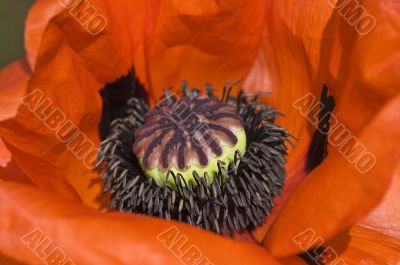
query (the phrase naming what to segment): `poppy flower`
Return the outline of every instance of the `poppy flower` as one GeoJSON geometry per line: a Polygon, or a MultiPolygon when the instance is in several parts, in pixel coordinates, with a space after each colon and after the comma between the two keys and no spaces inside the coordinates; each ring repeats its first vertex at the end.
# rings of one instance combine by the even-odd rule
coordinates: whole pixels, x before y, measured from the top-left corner
{"type": "MultiPolygon", "coordinates": [[[[392,1],[308,1],[304,3],[292,1],[163,1],[64,1],[38,0],[30,11],[26,23],[25,42],[27,58],[0,71],[1,114],[0,131],[0,212],[1,232],[0,251],[2,264],[177,264],[301,264],[306,260],[336,264],[395,264],[399,262],[400,250],[398,215],[399,149],[399,85],[399,4],[392,1]],[[121,213],[103,209],[102,181],[91,165],[96,160],[100,139],[99,125],[102,118],[114,118],[114,110],[123,107],[114,97],[124,82],[121,78],[134,71],[152,107],[163,94],[166,86],[177,88],[182,80],[188,80],[192,86],[200,87],[207,83],[213,84],[219,97],[224,93],[219,89],[228,80],[242,80],[243,91],[271,93],[262,101],[286,115],[275,122],[300,139],[289,152],[284,187],[281,198],[276,198],[272,214],[266,217],[262,225],[246,234],[237,234],[231,238],[174,221],[132,213],[121,213]],[[103,101],[99,91],[108,85],[117,87],[108,92],[103,92],[103,101]],[[315,100],[319,94],[324,108],[315,100]]],[[[130,87],[145,100],[138,87],[130,87]]]]}

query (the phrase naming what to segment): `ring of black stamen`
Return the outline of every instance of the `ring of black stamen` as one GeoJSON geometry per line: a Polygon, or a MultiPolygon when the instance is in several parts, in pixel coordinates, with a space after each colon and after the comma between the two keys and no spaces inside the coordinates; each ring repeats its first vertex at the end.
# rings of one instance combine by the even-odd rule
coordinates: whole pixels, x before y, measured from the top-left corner
{"type": "MultiPolygon", "coordinates": [[[[100,145],[99,164],[104,170],[105,191],[110,192],[111,196],[109,207],[121,211],[137,213],[182,221],[212,231],[229,235],[234,231],[250,230],[263,223],[266,216],[270,215],[271,211],[274,206],[274,197],[280,196],[286,173],[284,168],[287,154],[287,148],[286,143],[293,145],[288,138],[292,136],[284,129],[275,124],[275,119],[280,113],[273,108],[258,101],[258,95],[253,95],[252,100],[248,100],[248,94],[241,93],[236,99],[230,94],[231,88],[224,88],[223,100],[235,107],[243,120],[247,138],[248,147],[244,155],[237,151],[233,162],[228,165],[220,161],[218,165],[219,170],[214,176],[213,182],[208,174],[201,176],[195,171],[193,175],[196,185],[191,182],[187,183],[181,174],[175,174],[170,171],[168,177],[172,177],[176,185],[176,190],[166,187],[160,187],[155,184],[152,179],[145,176],[132,150],[134,142],[134,131],[144,123],[144,115],[149,111],[149,107],[144,101],[137,98],[132,98],[127,101],[128,109],[126,117],[113,121],[110,135],[100,145]]],[[[197,89],[189,90],[187,84],[183,84],[183,95],[195,97],[200,93],[197,89]]],[[[206,85],[206,92],[209,97],[214,97],[211,85],[206,85]]],[[[164,97],[172,100],[167,90],[164,97]]]]}

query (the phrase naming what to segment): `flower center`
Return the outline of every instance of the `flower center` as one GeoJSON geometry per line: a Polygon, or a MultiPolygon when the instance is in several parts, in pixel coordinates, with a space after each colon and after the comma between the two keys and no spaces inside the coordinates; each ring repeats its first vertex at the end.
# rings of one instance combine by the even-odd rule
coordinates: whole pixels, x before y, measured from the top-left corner
{"type": "Polygon", "coordinates": [[[251,94],[241,91],[237,97],[230,95],[231,88],[229,84],[224,89],[221,100],[215,97],[211,86],[206,85],[206,96],[199,96],[199,89],[189,89],[186,83],[182,83],[182,98],[170,97],[171,93],[166,90],[162,101],[151,111],[143,99],[133,95],[126,103],[126,115],[111,122],[109,135],[100,145],[98,168],[104,173],[105,191],[110,192],[110,208],[121,211],[138,213],[183,222],[221,234],[231,235],[233,231],[251,230],[263,223],[275,204],[274,199],[281,194],[286,174],[285,165],[288,144],[292,145],[289,133],[274,122],[279,112],[273,108],[258,101],[259,94],[251,94]]]}
{"type": "Polygon", "coordinates": [[[218,170],[219,161],[229,164],[233,160],[236,149],[243,153],[246,149],[246,137],[243,122],[235,107],[222,102],[217,98],[204,95],[189,97],[185,96],[178,99],[172,96],[164,99],[157,104],[156,108],[146,113],[144,124],[136,130],[135,137],[134,152],[138,159],[145,174],[154,179],[158,186],[174,186],[174,180],[168,176],[170,171],[176,174],[181,174],[186,182],[191,181],[195,184],[193,172],[201,176],[208,175],[212,182],[214,175],[218,170]]]}

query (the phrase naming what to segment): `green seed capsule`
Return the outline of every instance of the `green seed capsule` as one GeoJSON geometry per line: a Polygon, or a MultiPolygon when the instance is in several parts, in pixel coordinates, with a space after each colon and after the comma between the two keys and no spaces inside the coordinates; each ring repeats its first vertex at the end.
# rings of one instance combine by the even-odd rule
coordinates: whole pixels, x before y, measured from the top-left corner
{"type": "Polygon", "coordinates": [[[227,165],[232,162],[236,151],[245,152],[246,148],[246,136],[242,119],[234,107],[225,103],[214,97],[202,96],[195,97],[169,98],[159,103],[156,108],[148,112],[145,117],[145,122],[135,133],[134,152],[138,159],[145,174],[154,180],[157,185],[175,187],[174,179],[167,176],[170,170],[175,174],[181,174],[186,182],[192,181],[195,185],[193,170],[203,177],[206,172],[213,182],[214,175],[218,170],[218,161],[223,162],[227,165]]]}

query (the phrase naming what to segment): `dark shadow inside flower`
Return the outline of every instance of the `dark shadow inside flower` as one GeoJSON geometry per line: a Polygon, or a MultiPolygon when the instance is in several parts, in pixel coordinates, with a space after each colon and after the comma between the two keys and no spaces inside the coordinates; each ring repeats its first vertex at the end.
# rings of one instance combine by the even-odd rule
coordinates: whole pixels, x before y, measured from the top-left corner
{"type": "Polygon", "coordinates": [[[307,264],[312,265],[317,265],[332,264],[337,262],[338,256],[345,252],[350,242],[351,238],[349,230],[345,230],[338,235],[335,239],[325,243],[322,245],[308,249],[308,250],[297,255],[307,263],[307,264]]]}
{"type": "MultiPolygon", "coordinates": [[[[133,150],[135,143],[141,139],[134,136],[144,125],[152,112],[145,100],[138,93],[135,79],[130,74],[102,91],[103,98],[111,96],[104,105],[102,122],[100,126],[103,135],[110,132],[100,146],[99,164],[103,174],[105,189],[111,196],[109,208],[121,211],[137,213],[180,221],[218,233],[230,235],[236,231],[250,230],[263,223],[266,216],[270,214],[274,204],[274,197],[280,196],[286,174],[285,169],[287,150],[287,144],[293,145],[290,140],[292,136],[284,129],[275,124],[276,117],[281,113],[259,101],[259,95],[241,92],[236,97],[231,94],[233,85],[226,85],[221,99],[215,97],[212,86],[206,85],[206,92],[203,96],[198,89],[190,89],[185,82],[182,87],[182,95],[179,99],[171,96],[167,89],[161,101],[172,106],[177,102],[186,101],[190,104],[201,101],[202,111],[215,116],[221,115],[212,111],[219,109],[233,109],[240,119],[244,128],[247,147],[243,152],[236,150],[230,161],[211,161],[215,170],[211,172],[195,170],[189,170],[189,175],[169,169],[166,179],[173,183],[168,184],[153,179],[133,150]],[[123,91],[113,93],[120,85],[123,91]],[[128,97],[126,104],[122,102],[128,97]]],[[[162,104],[157,104],[153,112],[162,113],[162,104]]],[[[161,145],[161,138],[149,145],[161,145]]],[[[176,141],[175,152],[179,151],[179,141],[176,141]]],[[[147,131],[148,138],[157,131],[147,131]]],[[[215,126],[224,132],[229,129],[215,126]]],[[[155,120],[159,126],[162,122],[155,120]]],[[[225,132],[229,136],[231,132],[225,132]]],[[[228,113],[230,117],[234,114],[228,113]]]]}
{"type": "Polygon", "coordinates": [[[335,102],[333,96],[328,94],[328,88],[325,84],[321,91],[320,104],[319,102],[320,107],[318,111],[318,125],[317,129],[314,133],[311,141],[307,156],[306,170],[308,174],[310,172],[324,161],[328,154],[328,134],[330,127],[330,118],[335,106],[335,102]]]}
{"type": "Polygon", "coordinates": [[[134,69],[125,76],[123,76],[114,82],[105,86],[100,92],[102,98],[103,104],[101,120],[99,126],[100,135],[100,139],[103,140],[110,134],[111,128],[111,122],[116,119],[124,117],[128,108],[127,99],[134,97],[141,98],[148,104],[148,95],[143,86],[135,76],[134,69]]]}
{"type": "Polygon", "coordinates": [[[321,247],[313,248],[309,250],[298,255],[301,258],[310,265],[322,265],[325,263],[323,263],[321,258],[326,248],[322,246],[321,247]]]}

